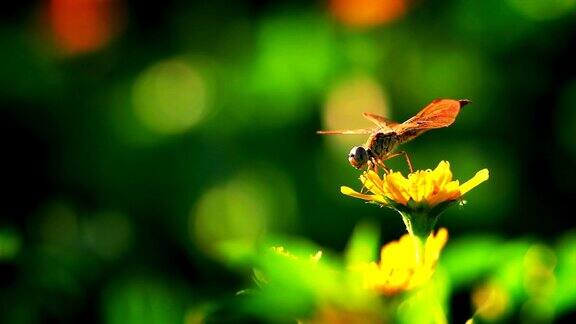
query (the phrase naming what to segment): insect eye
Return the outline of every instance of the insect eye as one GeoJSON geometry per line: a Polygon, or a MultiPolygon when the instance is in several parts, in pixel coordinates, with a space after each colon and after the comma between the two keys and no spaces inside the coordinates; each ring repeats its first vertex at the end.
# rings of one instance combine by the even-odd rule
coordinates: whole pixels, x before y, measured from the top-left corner
{"type": "Polygon", "coordinates": [[[367,156],[367,152],[366,151],[363,147],[359,146],[357,146],[352,148],[349,154],[350,157],[357,157],[367,156]]]}
{"type": "Polygon", "coordinates": [[[361,168],[367,163],[368,159],[368,155],[366,151],[363,147],[358,146],[352,148],[349,154],[349,158],[348,159],[351,165],[355,167],[356,168],[361,168]]]}

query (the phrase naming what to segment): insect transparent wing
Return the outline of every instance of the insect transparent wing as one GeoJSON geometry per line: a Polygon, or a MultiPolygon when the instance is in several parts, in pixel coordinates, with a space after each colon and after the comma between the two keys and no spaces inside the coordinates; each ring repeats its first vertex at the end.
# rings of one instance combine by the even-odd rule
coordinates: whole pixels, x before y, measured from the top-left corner
{"type": "Polygon", "coordinates": [[[375,114],[366,112],[364,112],[363,115],[364,117],[372,122],[384,130],[392,130],[395,126],[399,125],[399,123],[380,115],[375,114]]]}
{"type": "Polygon", "coordinates": [[[378,128],[362,128],[364,129],[344,130],[331,130],[317,131],[318,134],[337,135],[335,134],[348,135],[352,135],[371,134],[376,132],[380,129],[378,128]]]}

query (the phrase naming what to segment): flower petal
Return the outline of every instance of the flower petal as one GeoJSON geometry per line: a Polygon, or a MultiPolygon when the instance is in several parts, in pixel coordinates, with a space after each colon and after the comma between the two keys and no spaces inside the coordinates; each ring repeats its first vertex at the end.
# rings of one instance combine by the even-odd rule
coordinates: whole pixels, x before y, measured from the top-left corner
{"type": "Polygon", "coordinates": [[[342,187],[341,191],[345,194],[353,197],[375,202],[380,204],[387,205],[391,202],[395,204],[407,206],[410,201],[421,207],[432,208],[444,202],[457,200],[464,194],[481,183],[488,179],[488,170],[484,169],[480,171],[471,179],[460,186],[458,180],[453,180],[449,162],[445,161],[441,161],[434,170],[429,169],[425,170],[419,170],[411,173],[404,177],[401,172],[386,172],[381,178],[374,170],[367,170],[360,175],[360,180],[363,185],[363,189],[366,193],[354,191],[348,187],[342,187]]]}
{"type": "Polygon", "coordinates": [[[438,190],[451,181],[452,181],[452,175],[449,162],[445,161],[441,161],[437,167],[433,172],[432,170],[432,178],[434,182],[434,190],[436,191],[438,190]]]}
{"type": "Polygon", "coordinates": [[[441,252],[448,238],[448,234],[447,230],[442,228],[436,234],[432,233],[428,238],[424,245],[416,238],[407,234],[401,237],[399,240],[390,242],[383,246],[380,253],[380,259],[378,263],[363,264],[353,267],[352,270],[361,274],[364,280],[364,286],[369,289],[373,289],[387,295],[392,295],[404,291],[412,289],[426,283],[433,275],[441,252]]]}
{"type": "Polygon", "coordinates": [[[383,189],[382,186],[382,180],[377,173],[371,170],[370,170],[364,173],[364,179],[363,183],[366,188],[375,194],[384,195],[383,189]]]}
{"type": "Polygon", "coordinates": [[[349,187],[345,186],[341,186],[340,190],[342,194],[369,201],[375,201],[381,204],[388,204],[382,195],[374,195],[364,194],[357,192],[349,187]]]}
{"type": "Polygon", "coordinates": [[[437,234],[432,233],[428,238],[425,244],[425,262],[433,266],[438,259],[441,251],[445,245],[448,239],[448,232],[445,228],[441,228],[435,233],[437,234]]]}
{"type": "Polygon", "coordinates": [[[460,186],[460,191],[461,195],[463,195],[489,178],[489,173],[488,169],[483,169],[476,173],[475,176],[461,185],[460,186]]]}
{"type": "Polygon", "coordinates": [[[406,189],[408,187],[409,183],[408,179],[404,178],[400,172],[394,172],[385,176],[384,185],[384,190],[387,196],[396,202],[401,204],[406,205],[410,197],[409,191],[408,193],[406,189]]]}

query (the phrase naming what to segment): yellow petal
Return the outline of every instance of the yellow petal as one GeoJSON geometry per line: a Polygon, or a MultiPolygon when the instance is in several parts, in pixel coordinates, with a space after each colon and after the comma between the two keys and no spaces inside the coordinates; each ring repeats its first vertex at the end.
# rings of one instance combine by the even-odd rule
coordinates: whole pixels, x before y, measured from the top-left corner
{"type": "Polygon", "coordinates": [[[441,188],[434,194],[429,196],[427,201],[430,206],[434,206],[442,202],[454,200],[458,199],[460,196],[459,184],[458,180],[450,182],[446,184],[441,188]]]}
{"type": "Polygon", "coordinates": [[[377,173],[371,170],[370,169],[367,173],[366,171],[364,178],[363,183],[366,188],[375,194],[384,195],[384,193],[382,187],[382,181],[377,173]]]}
{"type": "Polygon", "coordinates": [[[374,201],[382,204],[386,204],[386,201],[382,195],[374,195],[362,194],[357,192],[349,187],[345,186],[341,186],[340,190],[343,194],[357,198],[369,201],[374,201]]]}
{"type": "Polygon", "coordinates": [[[415,191],[415,197],[413,197],[415,201],[420,202],[428,199],[432,194],[434,190],[433,180],[431,176],[430,176],[427,171],[426,173],[422,173],[422,175],[417,179],[416,184],[418,186],[417,193],[417,195],[415,191]]]}
{"type": "Polygon", "coordinates": [[[428,238],[425,244],[425,261],[429,264],[435,264],[439,257],[441,251],[445,245],[448,239],[448,231],[444,228],[440,228],[435,235],[431,234],[428,238]]]}
{"type": "Polygon", "coordinates": [[[393,173],[389,174],[385,177],[384,186],[384,190],[389,197],[396,202],[401,204],[406,205],[410,197],[410,193],[406,191],[409,184],[409,180],[405,178],[398,172],[393,173]]]}
{"type": "Polygon", "coordinates": [[[483,169],[475,174],[475,176],[460,186],[460,191],[461,195],[463,195],[489,178],[489,173],[488,169],[483,169]]]}
{"type": "Polygon", "coordinates": [[[452,181],[452,174],[451,172],[449,163],[446,161],[441,161],[438,166],[432,173],[432,178],[434,183],[435,189],[436,190],[443,187],[443,186],[451,181],[452,181]]]}
{"type": "Polygon", "coordinates": [[[450,169],[450,163],[446,161],[441,161],[434,170],[420,170],[410,173],[405,177],[399,172],[390,172],[380,177],[374,170],[369,170],[362,173],[360,179],[367,193],[359,193],[347,187],[342,189],[342,193],[353,197],[385,204],[390,201],[407,206],[408,201],[412,200],[419,204],[424,204],[430,207],[433,207],[445,201],[453,201],[459,198],[473,188],[488,179],[488,170],[486,169],[480,171],[471,179],[460,186],[458,180],[452,180],[452,173],[450,169]]]}
{"type": "Polygon", "coordinates": [[[440,162],[436,169],[437,170],[442,170],[443,174],[445,172],[450,172],[450,163],[447,161],[444,160],[440,162]]]}
{"type": "Polygon", "coordinates": [[[360,272],[364,280],[364,286],[369,289],[374,289],[386,295],[390,295],[414,288],[425,283],[431,278],[434,273],[440,253],[448,238],[448,234],[447,230],[442,228],[429,236],[423,247],[420,243],[419,239],[408,234],[402,236],[399,240],[390,242],[384,245],[381,250],[379,262],[357,266],[354,270],[360,272]],[[419,253],[424,253],[423,261],[419,253]]]}

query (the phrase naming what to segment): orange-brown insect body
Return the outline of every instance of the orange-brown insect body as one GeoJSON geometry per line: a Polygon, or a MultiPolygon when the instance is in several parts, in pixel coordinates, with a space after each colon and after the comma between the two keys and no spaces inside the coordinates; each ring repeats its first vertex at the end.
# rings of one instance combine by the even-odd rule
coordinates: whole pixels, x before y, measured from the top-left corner
{"type": "Polygon", "coordinates": [[[436,99],[426,106],[417,114],[403,123],[398,123],[379,115],[364,112],[364,116],[379,127],[368,129],[334,131],[317,131],[321,134],[370,134],[364,146],[358,146],[351,149],[348,159],[351,165],[359,169],[364,167],[375,168],[379,165],[384,166],[383,161],[395,156],[402,154],[404,155],[411,172],[413,168],[406,152],[402,152],[394,153],[394,150],[401,144],[411,140],[430,129],[446,127],[452,124],[458,114],[461,107],[469,103],[469,100],[440,99],[436,99]]]}
{"type": "Polygon", "coordinates": [[[364,147],[369,150],[374,156],[379,157],[387,155],[395,149],[400,143],[400,139],[398,135],[394,132],[389,132],[385,133],[383,132],[379,132],[374,134],[370,135],[364,147]]]}

